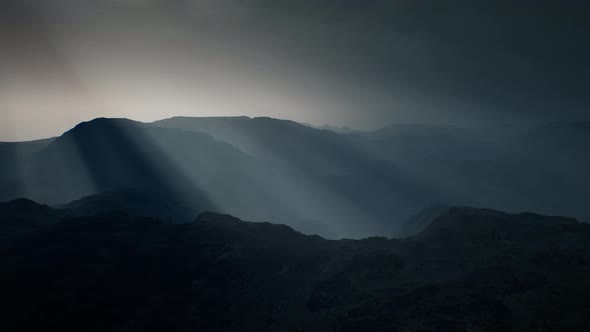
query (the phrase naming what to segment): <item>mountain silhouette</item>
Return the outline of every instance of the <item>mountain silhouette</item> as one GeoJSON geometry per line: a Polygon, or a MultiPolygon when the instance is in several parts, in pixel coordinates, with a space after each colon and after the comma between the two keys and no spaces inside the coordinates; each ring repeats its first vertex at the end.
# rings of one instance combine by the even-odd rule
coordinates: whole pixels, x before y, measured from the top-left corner
{"type": "Polygon", "coordinates": [[[55,206],[66,211],[68,217],[77,217],[101,215],[110,215],[120,213],[125,213],[132,216],[136,216],[156,218],[165,222],[178,223],[191,222],[199,212],[189,206],[183,206],[181,201],[170,200],[168,197],[155,194],[156,193],[142,191],[135,189],[122,189],[84,197],[66,204],[55,206]]]}
{"type": "MultiPolygon", "coordinates": [[[[359,240],[327,240],[321,237],[305,235],[287,226],[268,223],[246,222],[229,215],[205,212],[189,223],[171,223],[129,212],[74,216],[65,207],[54,209],[25,199],[0,204],[2,236],[0,254],[3,264],[0,285],[4,305],[0,311],[0,327],[5,331],[48,329],[64,331],[195,330],[220,331],[360,331],[418,331],[500,331],[581,331],[588,325],[590,285],[586,277],[590,271],[590,226],[569,218],[544,216],[530,213],[508,214],[492,210],[450,207],[413,236],[402,239],[370,238],[359,240]],[[31,216],[40,222],[33,225],[24,221],[31,216]]],[[[126,195],[109,195],[113,199],[123,196],[121,206],[125,206],[126,195]]]]}
{"type": "Polygon", "coordinates": [[[198,212],[207,210],[236,215],[251,220],[285,223],[307,234],[319,234],[328,238],[358,238],[381,234],[400,235],[404,233],[404,222],[429,206],[478,206],[513,212],[530,211],[552,215],[569,215],[585,221],[590,217],[590,211],[585,199],[590,193],[588,171],[590,161],[584,152],[590,149],[590,135],[586,123],[556,123],[533,128],[490,128],[478,130],[443,126],[411,125],[392,125],[376,131],[345,133],[311,127],[291,121],[268,118],[230,117],[197,118],[178,117],[147,124],[124,119],[96,119],[79,125],[55,139],[32,142],[0,144],[0,200],[8,200],[25,197],[51,205],[64,204],[85,196],[130,189],[165,199],[171,210],[167,218],[192,219],[198,212]]]}

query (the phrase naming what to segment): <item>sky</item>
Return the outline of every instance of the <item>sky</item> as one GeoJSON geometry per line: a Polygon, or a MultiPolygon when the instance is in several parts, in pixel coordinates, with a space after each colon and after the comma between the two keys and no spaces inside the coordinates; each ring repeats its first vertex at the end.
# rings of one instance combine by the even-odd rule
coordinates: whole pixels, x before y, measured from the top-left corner
{"type": "Polygon", "coordinates": [[[521,126],[553,121],[590,121],[590,3],[573,0],[500,0],[494,1],[460,0],[87,0],[0,0],[0,141],[28,140],[59,135],[79,122],[98,117],[124,117],[142,121],[150,121],[175,116],[270,116],[319,125],[328,124],[363,129],[377,128],[393,123],[450,124],[460,126],[512,125],[521,126]]]}

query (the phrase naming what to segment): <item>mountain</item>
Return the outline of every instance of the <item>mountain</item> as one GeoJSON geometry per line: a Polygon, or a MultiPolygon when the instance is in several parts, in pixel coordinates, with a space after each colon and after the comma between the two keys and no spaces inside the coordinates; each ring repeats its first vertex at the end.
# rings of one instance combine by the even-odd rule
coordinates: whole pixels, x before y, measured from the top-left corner
{"type": "MultiPolygon", "coordinates": [[[[327,225],[317,220],[326,220],[333,210],[346,214],[348,209],[342,204],[324,201],[318,206],[319,189],[312,203],[312,190],[319,186],[303,176],[299,171],[288,172],[283,166],[244,153],[234,146],[215,140],[211,136],[199,132],[159,127],[123,119],[96,119],[79,125],[67,132],[21,162],[19,166],[20,173],[9,173],[3,183],[22,183],[19,187],[4,185],[0,187],[0,198],[7,199],[26,197],[51,204],[62,204],[78,197],[128,188],[146,192],[153,196],[165,197],[176,206],[190,206],[199,211],[211,210],[242,215],[255,220],[281,220],[310,233],[319,233],[334,237],[354,234],[353,226],[339,225],[327,225]]],[[[364,228],[367,232],[367,227],[360,225],[356,229],[364,228]]]]}
{"type": "Polygon", "coordinates": [[[333,172],[339,171],[343,172],[352,169],[366,159],[363,151],[355,150],[354,142],[332,131],[312,128],[293,121],[276,119],[265,117],[254,118],[242,117],[213,117],[197,118],[176,117],[155,122],[152,124],[160,127],[180,129],[200,132],[208,134],[224,142],[234,145],[246,153],[274,162],[305,171],[317,172],[319,170],[328,169],[333,172]]]}
{"type": "Polygon", "coordinates": [[[2,185],[0,197],[11,198],[23,196],[51,204],[61,204],[82,196],[129,188],[147,192],[154,196],[163,197],[177,205],[194,207],[198,210],[226,211],[224,207],[216,206],[214,201],[223,195],[223,201],[231,205],[229,211],[247,214],[248,206],[254,200],[259,200],[256,207],[273,201],[262,192],[251,199],[241,193],[246,190],[256,191],[258,178],[263,175],[258,172],[259,167],[252,159],[234,147],[215,140],[209,136],[201,133],[159,128],[124,119],[97,119],[75,127],[23,161],[20,166],[22,187],[19,191],[2,185]],[[231,200],[236,194],[245,198],[231,200]],[[235,187],[238,182],[243,185],[235,187]]]}
{"type": "MultiPolygon", "coordinates": [[[[427,206],[438,205],[459,205],[488,207],[515,212],[528,210],[548,214],[571,215],[581,219],[588,218],[590,211],[583,201],[590,193],[590,188],[584,184],[590,181],[585,170],[590,168],[590,161],[583,152],[590,149],[590,127],[584,122],[556,123],[530,128],[505,127],[467,128],[413,124],[394,124],[375,131],[340,134],[277,119],[240,117],[236,118],[173,118],[156,122],[160,126],[202,131],[265,160],[282,162],[286,167],[304,172],[303,176],[307,182],[322,184],[325,197],[337,196],[338,206],[355,206],[357,210],[345,213],[366,220],[370,217],[373,234],[383,234],[386,225],[396,232],[401,232],[401,221],[406,220],[427,206]],[[398,221],[394,227],[388,225],[387,218],[393,216],[398,221]]],[[[335,216],[335,212],[325,213],[328,219],[335,216]]],[[[338,215],[339,221],[346,218],[338,215]]],[[[296,177],[289,172],[289,178],[296,177]]]]}
{"type": "Polygon", "coordinates": [[[22,224],[29,224],[36,225],[40,223],[44,223],[48,221],[55,220],[60,217],[60,214],[55,210],[46,205],[40,204],[27,199],[22,198],[6,202],[0,202],[0,221],[4,227],[5,226],[13,223],[21,225],[22,224]]]}
{"type": "Polygon", "coordinates": [[[79,217],[101,215],[111,215],[119,213],[124,213],[133,216],[155,218],[165,222],[180,223],[189,222],[193,220],[194,216],[198,215],[198,211],[193,209],[188,206],[183,206],[182,202],[171,200],[164,196],[157,196],[156,194],[142,191],[135,189],[122,189],[84,197],[66,204],[55,206],[58,208],[65,210],[69,217],[79,217]]]}
{"type": "MultiPolygon", "coordinates": [[[[245,152],[279,169],[280,177],[272,181],[277,184],[268,190],[272,192],[291,193],[286,197],[290,204],[313,220],[338,220],[339,224],[328,232],[324,230],[311,232],[334,238],[345,237],[358,237],[398,232],[400,226],[397,220],[404,220],[429,204],[448,203],[438,196],[433,185],[423,180],[420,174],[414,174],[413,170],[383,157],[384,151],[379,145],[356,135],[344,135],[328,130],[312,128],[292,121],[267,118],[232,117],[228,118],[193,118],[177,117],[156,122],[152,125],[185,130],[204,132],[245,152]]],[[[292,225],[308,233],[309,228],[292,225]]]]}
{"type": "Polygon", "coordinates": [[[267,118],[229,117],[197,118],[177,117],[150,123],[142,123],[124,119],[97,119],[80,124],[57,138],[45,141],[0,144],[0,201],[25,197],[51,205],[66,203],[85,196],[130,189],[146,193],[153,197],[163,197],[173,210],[164,219],[182,215],[185,221],[206,210],[241,216],[246,219],[260,221],[271,220],[289,225],[307,234],[318,234],[328,238],[357,238],[385,234],[404,234],[404,222],[429,206],[468,206],[485,207],[512,212],[529,211],[552,215],[568,215],[587,221],[590,209],[585,200],[590,194],[588,169],[590,161],[583,152],[590,149],[590,133],[585,123],[558,123],[532,128],[503,128],[469,129],[445,126],[395,124],[373,132],[340,133],[330,130],[318,129],[291,121],[267,118]]]}
{"type": "MultiPolygon", "coordinates": [[[[0,313],[0,328],[6,331],[48,329],[64,331],[184,331],[195,330],[218,331],[426,331],[580,331],[590,324],[590,285],[587,276],[590,271],[590,226],[568,218],[543,216],[531,213],[508,214],[492,210],[451,207],[414,236],[403,239],[369,238],[361,240],[331,240],[302,234],[287,226],[268,223],[246,222],[228,215],[206,212],[190,223],[176,224],[126,213],[77,217],[65,216],[40,224],[34,229],[14,218],[2,219],[2,225],[12,220],[10,231],[1,233],[11,241],[0,241],[0,256],[3,263],[0,284],[4,304],[0,313]]],[[[20,200],[0,205],[1,212],[7,209],[16,214],[28,214],[33,205],[39,210],[60,211],[20,200]]]]}
{"type": "Polygon", "coordinates": [[[459,205],[488,207],[515,212],[522,211],[534,211],[545,214],[570,215],[582,219],[586,218],[590,211],[582,201],[590,193],[588,172],[583,171],[590,167],[590,160],[583,151],[590,149],[590,128],[584,122],[570,123],[557,123],[531,128],[488,128],[484,130],[469,130],[458,128],[419,126],[391,126],[375,133],[364,134],[377,145],[383,159],[410,171],[425,182],[433,184],[436,199],[432,205],[459,205]]]}

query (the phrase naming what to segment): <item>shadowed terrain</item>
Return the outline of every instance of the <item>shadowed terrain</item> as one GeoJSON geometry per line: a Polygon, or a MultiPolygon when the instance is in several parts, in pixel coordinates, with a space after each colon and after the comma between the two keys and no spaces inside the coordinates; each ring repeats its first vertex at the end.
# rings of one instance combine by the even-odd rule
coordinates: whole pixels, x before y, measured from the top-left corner
{"type": "Polygon", "coordinates": [[[228,215],[203,213],[191,223],[177,224],[123,211],[75,217],[67,208],[55,209],[23,199],[0,204],[0,255],[3,265],[0,281],[2,300],[0,327],[5,331],[47,329],[65,331],[188,331],[193,330],[230,331],[426,331],[580,331],[590,324],[590,284],[586,277],[590,271],[590,227],[568,218],[543,216],[529,213],[513,214],[470,208],[448,208],[415,236],[402,239],[371,238],[360,240],[326,240],[318,236],[304,235],[284,225],[245,222],[228,215]]]}

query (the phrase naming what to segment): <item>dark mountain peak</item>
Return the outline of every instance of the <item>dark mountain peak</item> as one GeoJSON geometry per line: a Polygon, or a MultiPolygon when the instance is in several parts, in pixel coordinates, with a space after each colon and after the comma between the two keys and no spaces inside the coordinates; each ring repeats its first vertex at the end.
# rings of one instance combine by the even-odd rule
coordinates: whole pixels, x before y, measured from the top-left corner
{"type": "Polygon", "coordinates": [[[330,170],[348,165],[348,160],[356,157],[357,151],[352,148],[349,141],[344,140],[342,136],[331,131],[315,129],[293,121],[264,117],[257,117],[252,119],[246,118],[174,118],[158,121],[151,124],[155,126],[207,133],[220,141],[228,143],[248,154],[292,166],[296,165],[303,168],[318,168],[329,165],[330,170]]]}
{"type": "Polygon", "coordinates": [[[73,201],[63,206],[70,216],[77,216],[107,215],[115,213],[122,212],[131,216],[149,217],[159,219],[166,222],[182,223],[190,221],[196,214],[196,210],[186,205],[182,202],[155,192],[150,192],[134,188],[121,189],[108,191],[98,194],[86,196],[78,200],[73,201]]]}
{"type": "Polygon", "coordinates": [[[19,198],[6,202],[0,202],[0,207],[8,208],[6,207],[17,209],[27,209],[34,210],[50,208],[46,205],[40,204],[32,200],[25,198],[19,198]]]}
{"type": "Polygon", "coordinates": [[[122,127],[137,126],[143,125],[143,123],[125,118],[112,118],[100,117],[88,121],[82,122],[77,125],[73,128],[64,134],[79,132],[78,131],[91,129],[104,128],[122,127]]]}
{"type": "Polygon", "coordinates": [[[110,191],[122,188],[136,188],[178,201],[185,198],[193,203],[211,206],[204,194],[186,173],[189,168],[195,175],[210,174],[221,167],[218,159],[227,158],[241,158],[231,146],[222,144],[207,135],[175,129],[161,128],[127,119],[98,118],[78,125],[57,139],[32,160],[30,173],[34,180],[44,184],[32,198],[51,203],[62,203],[86,195],[110,191]]]}
{"type": "MultiPolygon", "coordinates": [[[[156,140],[163,137],[169,138],[170,136],[180,139],[194,140],[201,139],[208,141],[213,141],[213,136],[205,132],[193,131],[187,131],[185,128],[172,126],[160,126],[155,123],[146,123],[125,118],[109,118],[101,117],[85,122],[80,123],[60,137],[67,137],[71,135],[86,137],[86,136],[96,138],[95,135],[106,135],[113,134],[122,135],[128,138],[156,140]]],[[[207,122],[214,122],[218,119],[226,119],[224,118],[201,118],[179,117],[169,118],[174,123],[183,123],[181,124],[191,123],[191,119],[203,119],[207,122]]]]}
{"type": "Polygon", "coordinates": [[[55,139],[50,146],[60,145],[65,141],[73,139],[77,142],[80,140],[87,140],[91,139],[94,140],[98,137],[110,138],[111,135],[119,135],[123,133],[131,133],[145,125],[143,123],[124,118],[108,118],[102,117],[100,118],[96,118],[90,121],[82,122],[55,139]]]}
{"type": "Polygon", "coordinates": [[[244,221],[238,218],[228,214],[217,213],[215,212],[207,211],[200,214],[197,218],[195,222],[201,224],[210,223],[213,225],[232,228],[235,227],[239,227],[264,228],[268,229],[273,228],[276,230],[281,229],[281,230],[295,233],[299,233],[292,228],[288,226],[280,224],[275,224],[268,222],[258,222],[244,221]]]}
{"type": "Polygon", "coordinates": [[[88,121],[82,122],[75,127],[81,126],[96,125],[121,124],[142,124],[142,122],[137,121],[126,118],[115,118],[103,117],[99,117],[88,121]]]}
{"type": "Polygon", "coordinates": [[[470,207],[449,207],[447,214],[454,217],[463,217],[482,218],[498,220],[514,220],[520,223],[531,223],[535,224],[544,223],[577,223],[578,221],[573,218],[558,216],[549,216],[530,212],[512,213],[508,213],[490,209],[470,207]]]}
{"type": "Polygon", "coordinates": [[[472,241],[476,239],[484,239],[493,240],[504,239],[519,240],[554,236],[554,233],[559,233],[566,229],[575,229],[583,225],[574,219],[566,217],[545,216],[532,213],[523,213],[511,214],[489,209],[485,209],[466,207],[452,207],[446,212],[436,217],[418,236],[437,236],[441,235],[448,236],[461,241],[472,241]]]}
{"type": "Polygon", "coordinates": [[[323,239],[317,236],[303,234],[286,225],[267,222],[257,222],[245,221],[230,215],[211,212],[203,212],[197,218],[192,225],[204,234],[214,237],[220,236],[225,239],[231,238],[237,241],[254,240],[270,243],[274,243],[282,241],[288,241],[306,239],[323,239]]]}
{"type": "Polygon", "coordinates": [[[5,227],[15,223],[25,222],[29,224],[45,223],[50,221],[54,221],[60,214],[58,210],[55,210],[48,206],[25,198],[20,198],[7,202],[0,202],[0,221],[2,224],[0,227],[5,227]],[[4,223],[8,220],[8,224],[4,223]]]}
{"type": "Polygon", "coordinates": [[[498,218],[498,217],[502,218],[510,215],[507,213],[491,209],[484,208],[468,207],[462,207],[454,206],[450,207],[447,213],[448,215],[457,216],[483,217],[498,218]]]}
{"type": "Polygon", "coordinates": [[[571,224],[580,223],[577,219],[569,217],[557,216],[552,216],[544,215],[536,213],[528,212],[519,213],[514,216],[518,216],[521,220],[530,222],[543,223],[554,223],[567,224],[571,224]]]}
{"type": "Polygon", "coordinates": [[[263,116],[259,117],[235,116],[230,116],[226,117],[174,117],[157,121],[152,123],[153,124],[158,126],[198,130],[212,134],[215,134],[214,130],[219,130],[228,127],[238,130],[246,130],[264,127],[268,126],[273,127],[286,127],[312,129],[304,125],[294,121],[263,116]]]}
{"type": "Polygon", "coordinates": [[[234,222],[240,222],[241,220],[228,214],[216,213],[217,212],[208,211],[204,211],[198,215],[195,221],[196,222],[206,222],[218,220],[222,220],[234,222]]]}
{"type": "Polygon", "coordinates": [[[306,127],[306,126],[302,124],[292,120],[274,118],[265,116],[260,116],[262,117],[256,117],[252,118],[252,121],[255,122],[273,124],[278,124],[295,126],[300,127],[306,127]]]}

